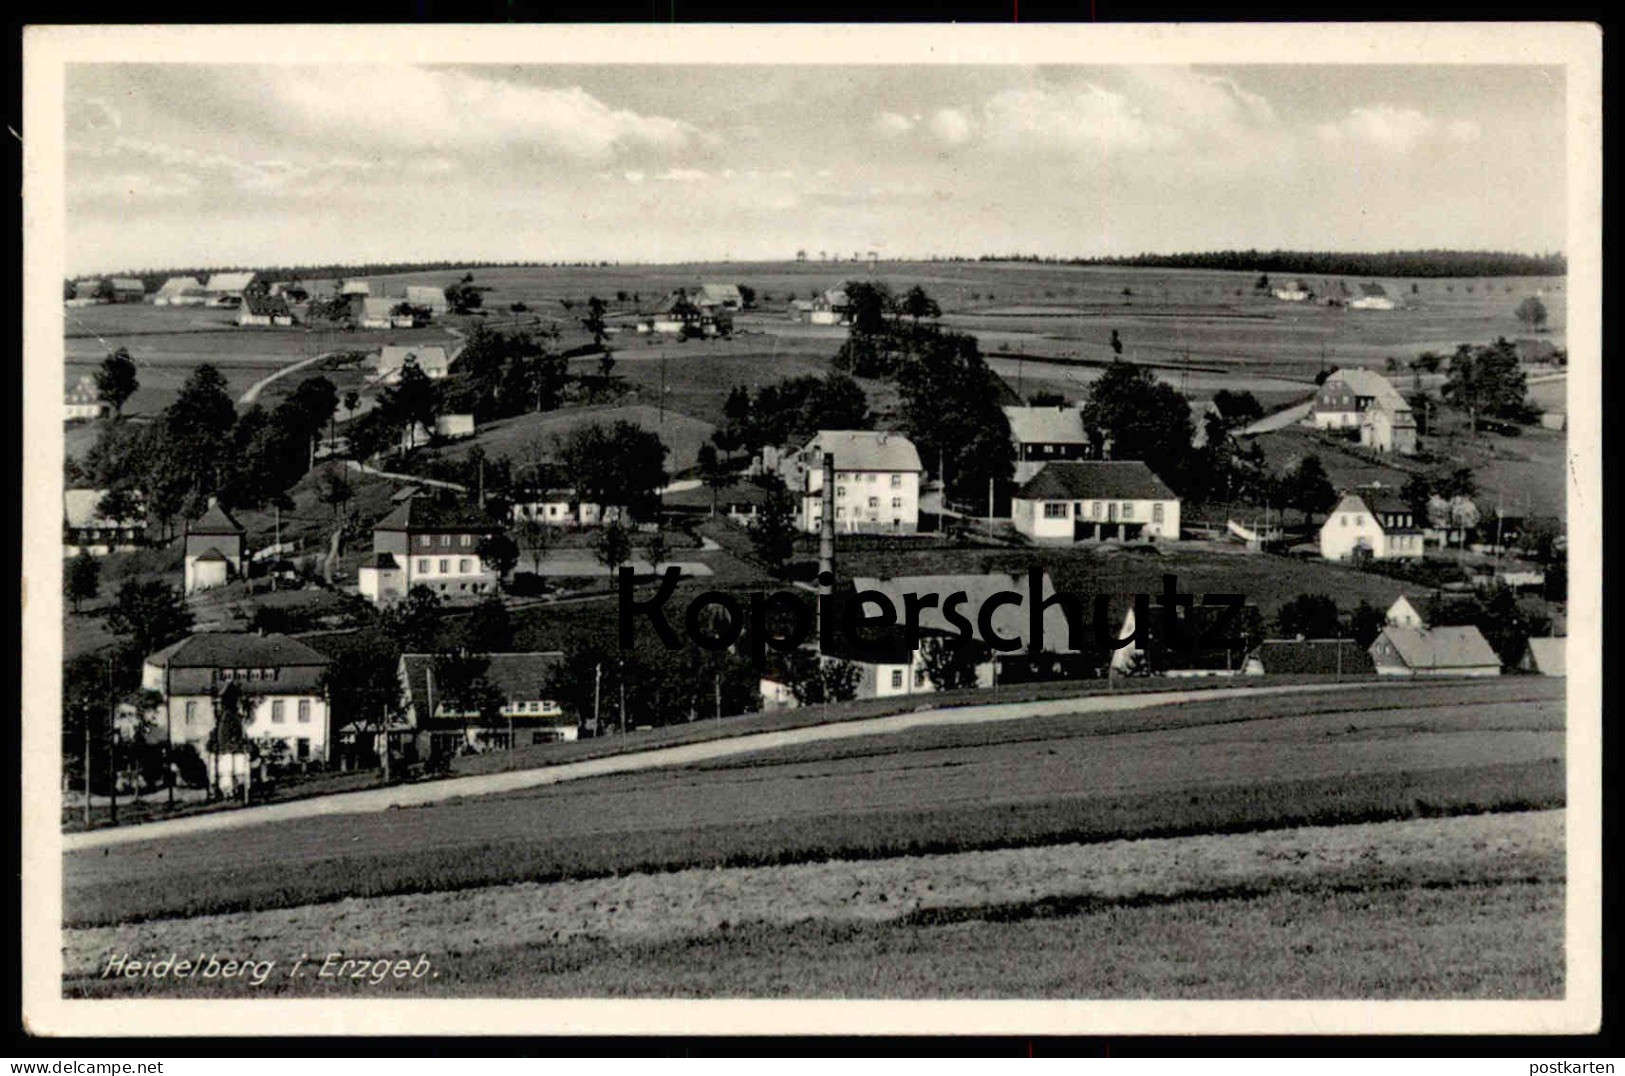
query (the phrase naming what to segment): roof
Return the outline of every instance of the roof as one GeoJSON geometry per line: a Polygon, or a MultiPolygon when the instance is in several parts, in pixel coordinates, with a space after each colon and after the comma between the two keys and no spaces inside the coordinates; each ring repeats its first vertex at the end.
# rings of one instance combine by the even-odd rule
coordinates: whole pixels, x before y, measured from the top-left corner
{"type": "MultiPolygon", "coordinates": [[[[1393,487],[1359,487],[1344,492],[1330,515],[1362,510],[1374,516],[1389,514],[1401,514],[1414,517],[1414,510],[1393,487]]],[[[1421,529],[1414,526],[1410,528],[1383,528],[1395,533],[1421,529]]]]}
{"type": "Polygon", "coordinates": [[[1015,493],[1015,498],[1026,500],[1077,500],[1102,499],[1178,500],[1177,496],[1143,461],[1055,461],[1047,464],[1015,493]]]}
{"type": "Polygon", "coordinates": [[[68,403],[93,403],[100,402],[99,391],[93,378],[89,374],[80,377],[74,387],[67,392],[66,399],[68,403]]]}
{"type": "Polygon", "coordinates": [[[711,303],[722,303],[726,302],[739,303],[743,301],[741,293],[737,285],[731,284],[716,284],[708,283],[702,285],[697,296],[700,301],[711,303]]]}
{"type": "Polygon", "coordinates": [[[190,522],[187,533],[194,535],[242,535],[246,533],[244,528],[216,502],[211,504],[200,519],[190,522]]]}
{"type": "MultiPolygon", "coordinates": [[[[410,346],[386,345],[381,349],[377,362],[378,367],[382,372],[403,368],[407,357],[413,357],[420,368],[426,370],[430,368],[443,369],[447,367],[448,362],[445,348],[440,346],[410,346]]],[[[369,304],[383,300],[368,300],[369,304]]]]}
{"type": "Polygon", "coordinates": [[[1372,370],[1359,367],[1346,367],[1336,370],[1328,376],[1325,384],[1329,386],[1336,382],[1340,382],[1347,386],[1352,394],[1358,397],[1391,398],[1404,404],[1403,398],[1386,378],[1372,370]]]}
{"type": "Polygon", "coordinates": [[[330,664],[330,659],[305,644],[280,633],[228,632],[205,632],[190,636],[149,656],[146,663],[174,669],[185,668],[269,667],[284,666],[324,666],[330,664]]]}
{"type": "MultiPolygon", "coordinates": [[[[489,660],[484,677],[497,687],[507,701],[541,701],[551,699],[549,687],[554,671],[563,663],[564,653],[557,651],[498,653],[483,656],[489,660]]],[[[427,705],[429,671],[433,666],[435,654],[404,654],[401,660],[405,673],[409,703],[427,705]]]]}
{"type": "Polygon", "coordinates": [[[1079,409],[1067,407],[1004,406],[1003,410],[1009,422],[1013,438],[1019,443],[1084,444],[1090,442],[1079,409]]]}
{"type": "MultiPolygon", "coordinates": [[[[755,482],[747,480],[736,480],[715,493],[716,503],[720,506],[747,504],[761,505],[766,503],[770,495],[768,490],[755,482]]],[[[714,492],[704,483],[696,486],[673,491],[662,494],[662,503],[668,507],[691,507],[710,508],[714,492]]],[[[572,491],[562,491],[568,496],[574,497],[572,491]]]]}
{"type": "Polygon", "coordinates": [[[421,531],[487,533],[501,530],[503,525],[473,511],[458,507],[444,507],[424,497],[413,497],[402,502],[374,526],[374,531],[421,531]]]}
{"type": "Polygon", "coordinates": [[[1369,651],[1352,639],[1328,639],[1308,640],[1264,640],[1251,656],[1258,659],[1267,674],[1370,674],[1376,670],[1369,651]]]}
{"type": "Polygon", "coordinates": [[[1387,294],[1385,289],[1381,284],[1375,283],[1362,283],[1359,288],[1364,295],[1370,297],[1386,297],[1387,294]]]}
{"type": "Polygon", "coordinates": [[[819,467],[823,452],[834,453],[836,470],[851,471],[918,472],[923,470],[917,449],[911,441],[900,433],[883,431],[820,430],[801,451],[810,457],[810,465],[819,467]]]}
{"type": "Polygon", "coordinates": [[[116,520],[103,516],[98,510],[99,504],[108,491],[103,489],[64,489],[64,519],[68,527],[98,527],[118,525],[127,526],[140,523],[143,517],[140,513],[127,520],[116,520]]]}
{"type": "Polygon", "coordinates": [[[1528,640],[1530,658],[1534,668],[1543,674],[1557,676],[1565,675],[1566,669],[1566,637],[1536,637],[1528,640]]]}
{"type": "Polygon", "coordinates": [[[228,558],[224,556],[217,547],[211,546],[201,554],[197,555],[194,559],[199,562],[228,562],[228,558]]]}
{"type": "Polygon", "coordinates": [[[346,295],[370,295],[370,285],[367,280],[353,279],[348,279],[341,282],[340,293],[346,295]]]}
{"type": "Polygon", "coordinates": [[[273,296],[257,294],[247,294],[244,298],[244,310],[252,315],[273,316],[289,316],[290,312],[286,300],[280,296],[273,296]]]}
{"type": "Polygon", "coordinates": [[[388,318],[392,316],[391,311],[403,301],[385,297],[355,294],[351,297],[352,301],[359,299],[360,315],[367,318],[388,318]]]}
{"type": "Polygon", "coordinates": [[[164,296],[171,296],[184,293],[190,290],[203,290],[203,286],[196,278],[187,276],[175,276],[167,279],[159,288],[156,294],[164,296]]]}
{"type": "Polygon", "coordinates": [[[423,305],[442,304],[446,302],[443,289],[427,285],[408,285],[405,290],[406,300],[414,305],[423,305]]]}
{"type": "Polygon", "coordinates": [[[117,291],[138,291],[145,293],[145,285],[143,281],[137,278],[121,277],[113,277],[110,284],[117,291]]]}
{"type": "Polygon", "coordinates": [[[1404,616],[1413,617],[1420,621],[1420,614],[1406,594],[1400,594],[1388,608],[1385,615],[1389,618],[1404,616]]]}
{"type": "Polygon", "coordinates": [[[1406,665],[1411,668],[1442,669],[1499,666],[1501,661],[1476,626],[1467,625],[1424,629],[1390,626],[1384,628],[1379,638],[1388,638],[1406,665]]]}
{"type": "Polygon", "coordinates": [[[249,286],[253,281],[256,274],[251,271],[246,272],[231,272],[211,274],[205,286],[205,290],[213,292],[240,292],[249,286]]]}
{"type": "Polygon", "coordinates": [[[400,566],[393,555],[388,552],[378,552],[369,564],[363,565],[381,570],[397,570],[400,566]]]}

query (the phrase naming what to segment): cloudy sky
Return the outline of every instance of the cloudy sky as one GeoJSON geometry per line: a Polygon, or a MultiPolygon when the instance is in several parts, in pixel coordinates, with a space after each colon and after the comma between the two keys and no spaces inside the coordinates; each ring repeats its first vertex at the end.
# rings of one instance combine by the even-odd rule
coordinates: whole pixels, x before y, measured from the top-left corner
{"type": "Polygon", "coordinates": [[[1565,236],[1564,88],[1561,68],[1286,66],[1120,67],[286,66],[97,64],[70,66],[66,83],[67,264],[71,273],[200,265],[432,260],[782,260],[800,250],[877,251],[884,257],[1015,252],[1081,256],[1239,247],[1361,250],[1430,247],[1559,251],[1565,236]]]}

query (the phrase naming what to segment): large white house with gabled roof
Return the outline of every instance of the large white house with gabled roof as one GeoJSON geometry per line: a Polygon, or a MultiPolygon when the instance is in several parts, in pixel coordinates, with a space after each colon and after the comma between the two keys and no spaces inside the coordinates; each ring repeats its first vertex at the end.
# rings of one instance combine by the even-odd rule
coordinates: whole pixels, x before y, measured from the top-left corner
{"type": "Polygon", "coordinates": [[[1178,540],[1180,533],[1180,499],[1143,461],[1062,461],[1047,464],[1015,493],[1012,500],[1012,521],[1017,532],[1039,541],[1122,540],[1178,540]]]}
{"type": "Polygon", "coordinates": [[[778,470],[791,494],[799,500],[798,523],[806,533],[820,530],[823,492],[822,460],[825,453],[833,453],[835,476],[835,526],[838,531],[872,533],[915,533],[918,529],[920,483],[924,472],[916,446],[902,434],[886,431],[821,430],[799,451],[785,455],[778,470]]]}

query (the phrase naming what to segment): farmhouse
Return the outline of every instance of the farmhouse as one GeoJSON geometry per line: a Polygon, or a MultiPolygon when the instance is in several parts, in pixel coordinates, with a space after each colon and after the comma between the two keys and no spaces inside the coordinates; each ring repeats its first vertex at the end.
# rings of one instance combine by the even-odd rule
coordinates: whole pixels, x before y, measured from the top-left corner
{"type": "Polygon", "coordinates": [[[1390,311],[1396,309],[1396,303],[1388,294],[1382,285],[1374,283],[1365,283],[1360,285],[1361,295],[1350,302],[1349,307],[1353,309],[1390,311]]]}
{"type": "Polygon", "coordinates": [[[1423,556],[1423,530],[1414,524],[1412,509],[1394,491],[1381,487],[1370,487],[1346,492],[1321,526],[1319,534],[1320,555],[1326,560],[1345,560],[1367,555],[1374,559],[1417,558],[1423,556]]]}
{"type": "Polygon", "coordinates": [[[1426,626],[1420,614],[1405,594],[1401,594],[1388,609],[1385,615],[1385,622],[1388,626],[1424,629],[1426,626]]]}
{"type": "Polygon", "coordinates": [[[189,305],[203,305],[209,300],[209,294],[195,277],[185,276],[178,276],[167,279],[154,294],[152,301],[154,305],[170,306],[189,305]]]}
{"type": "Polygon", "coordinates": [[[803,448],[784,457],[779,471],[787,487],[800,501],[799,523],[802,531],[815,532],[820,528],[823,490],[822,460],[826,453],[833,454],[835,477],[835,527],[846,532],[911,534],[918,531],[919,493],[923,469],[916,446],[902,434],[882,431],[821,430],[803,448]]]}
{"type": "Polygon", "coordinates": [[[709,283],[702,285],[692,301],[702,310],[723,310],[735,313],[743,308],[743,298],[737,285],[709,283]]]}
{"type": "Polygon", "coordinates": [[[501,700],[499,716],[494,720],[460,699],[456,675],[442,665],[438,670],[434,654],[403,654],[398,667],[410,727],[414,730],[418,755],[430,757],[509,749],[518,746],[577,740],[578,723],[566,714],[548,687],[564,656],[561,652],[492,653],[480,676],[495,689],[501,700]]]}
{"type": "Polygon", "coordinates": [[[357,279],[347,279],[340,282],[339,294],[344,297],[361,296],[367,296],[371,294],[369,281],[357,279]]]}
{"type": "Polygon", "coordinates": [[[246,272],[228,272],[211,274],[204,286],[210,305],[236,307],[241,303],[246,290],[254,281],[256,274],[251,271],[246,272]]]}
{"type": "Polygon", "coordinates": [[[483,515],[437,504],[420,495],[409,496],[373,527],[373,558],[359,570],[359,593],[381,606],[404,597],[415,586],[425,586],[443,597],[468,598],[495,590],[498,575],[484,567],[478,550],[483,539],[503,531],[500,524],[483,515]]]}
{"type": "Polygon", "coordinates": [[[851,323],[851,311],[849,298],[844,289],[834,288],[821,293],[813,299],[808,321],[813,324],[828,325],[847,325],[851,323]]]}
{"type": "Polygon", "coordinates": [[[146,292],[144,282],[138,278],[124,277],[113,277],[110,282],[112,293],[112,303],[131,303],[142,302],[145,298],[146,292]]]}
{"type": "Polygon", "coordinates": [[[190,744],[206,757],[209,734],[214,729],[221,692],[235,682],[248,704],[242,731],[250,741],[280,740],[294,762],[323,762],[328,756],[330,717],[322,680],[330,660],[301,642],[277,633],[210,632],[195,634],[144,659],[141,687],[160,695],[161,703],[147,714],[155,734],[176,745],[190,744]]]}
{"type": "Polygon", "coordinates": [[[441,414],[435,418],[434,435],[440,438],[450,440],[464,439],[473,436],[476,428],[474,415],[470,413],[460,413],[456,414],[441,414]]]}
{"type": "Polygon", "coordinates": [[[1361,426],[1364,413],[1380,398],[1392,397],[1399,398],[1399,394],[1385,378],[1371,370],[1355,367],[1345,367],[1332,372],[1317,390],[1309,420],[1315,427],[1322,429],[1357,429],[1361,426]]]}
{"type": "Polygon", "coordinates": [[[1264,640],[1248,657],[1243,669],[1247,675],[1332,675],[1353,676],[1374,675],[1375,667],[1370,653],[1353,639],[1299,639],[1264,640]]]}
{"type": "Polygon", "coordinates": [[[536,520],[552,526],[567,527],[596,526],[603,518],[603,510],[598,504],[580,501],[573,489],[557,487],[518,492],[510,511],[513,521],[536,520]]]}
{"type": "Polygon", "coordinates": [[[77,280],[73,284],[74,294],[72,302],[78,305],[83,305],[97,303],[105,301],[105,286],[104,281],[98,278],[77,280]]]}
{"type": "Polygon", "coordinates": [[[1360,444],[1375,451],[1409,456],[1417,453],[1417,427],[1410,403],[1391,389],[1387,394],[1379,396],[1361,416],[1360,429],[1360,444]]]}
{"type": "Polygon", "coordinates": [[[111,410],[110,406],[101,400],[94,378],[88,374],[80,377],[75,386],[66,393],[64,415],[65,421],[93,420],[101,418],[111,410]]]}
{"type": "Polygon", "coordinates": [[[184,543],[183,590],[187,594],[223,585],[243,573],[245,529],[212,498],[202,518],[188,523],[184,543]]]}
{"type": "Polygon", "coordinates": [[[410,315],[397,315],[392,312],[394,308],[400,305],[398,300],[362,295],[351,295],[350,300],[351,317],[354,318],[358,327],[375,329],[386,328],[412,328],[414,323],[410,315]]]}
{"type": "Polygon", "coordinates": [[[1086,540],[1178,540],[1180,533],[1180,500],[1142,461],[1064,461],[1048,464],[1015,492],[1012,502],[1012,521],[1017,532],[1036,540],[1072,542],[1086,540]]]}
{"type": "Polygon", "coordinates": [[[663,508],[690,513],[709,513],[714,506],[716,511],[739,523],[748,523],[757,518],[769,495],[768,490],[754,481],[734,481],[715,491],[703,484],[693,487],[667,492],[662,495],[663,508]]]}
{"type": "Polygon", "coordinates": [[[408,285],[405,290],[405,301],[412,306],[428,309],[433,316],[445,315],[450,308],[443,289],[425,285],[408,285]]]}
{"type": "Polygon", "coordinates": [[[399,382],[403,368],[410,358],[429,379],[440,380],[448,376],[450,364],[445,349],[440,346],[414,346],[384,345],[374,361],[377,372],[373,380],[390,386],[399,382]]]}
{"type": "Polygon", "coordinates": [[[112,518],[103,515],[99,507],[107,492],[103,489],[64,489],[64,556],[75,556],[82,552],[92,556],[103,556],[116,551],[129,551],[141,546],[145,536],[144,513],[135,513],[130,519],[112,518]]]}
{"type": "Polygon", "coordinates": [[[1502,670],[1500,660],[1476,626],[1466,625],[1426,629],[1385,627],[1369,648],[1378,673],[1387,676],[1498,676],[1502,670]]]}
{"type": "Polygon", "coordinates": [[[285,299],[257,293],[245,295],[238,314],[237,323],[240,327],[255,326],[291,326],[294,320],[285,299]]]}
{"type": "Polygon", "coordinates": [[[1303,302],[1309,298],[1309,289],[1300,281],[1294,281],[1289,284],[1273,289],[1273,296],[1278,300],[1290,302],[1303,302]]]}
{"type": "Polygon", "coordinates": [[[1015,481],[1021,484],[1036,475],[1047,463],[1059,460],[1077,460],[1093,458],[1097,454],[1095,446],[1083,424],[1081,410],[1071,407],[1004,406],[1003,410],[1008,420],[1016,450],[1015,481]]]}
{"type": "Polygon", "coordinates": [[[1525,671],[1553,677],[1564,677],[1566,673],[1566,639],[1562,637],[1538,637],[1529,639],[1527,649],[1520,662],[1519,668],[1525,671]]]}
{"type": "Polygon", "coordinates": [[[791,300],[787,305],[786,311],[788,319],[794,322],[803,323],[810,321],[811,315],[815,308],[813,300],[791,300]]]}

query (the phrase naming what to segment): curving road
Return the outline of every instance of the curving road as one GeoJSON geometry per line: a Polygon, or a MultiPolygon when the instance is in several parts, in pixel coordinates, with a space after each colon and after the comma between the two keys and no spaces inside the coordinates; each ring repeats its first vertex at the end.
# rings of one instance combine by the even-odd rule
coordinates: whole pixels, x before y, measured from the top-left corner
{"type": "Polygon", "coordinates": [[[930,726],[961,725],[1071,714],[1118,712],[1177,703],[1302,693],[1322,695],[1330,691],[1371,691],[1413,682],[1405,680],[1388,683],[1365,681],[1331,684],[1310,684],[1165,691],[1000,704],[986,704],[907,713],[762,733],[650,750],[533,769],[394,786],[103,830],[64,834],[62,848],[67,852],[317,817],[369,813],[454,799],[504,793],[605,775],[678,766],[800,744],[889,734],[930,726]]]}

